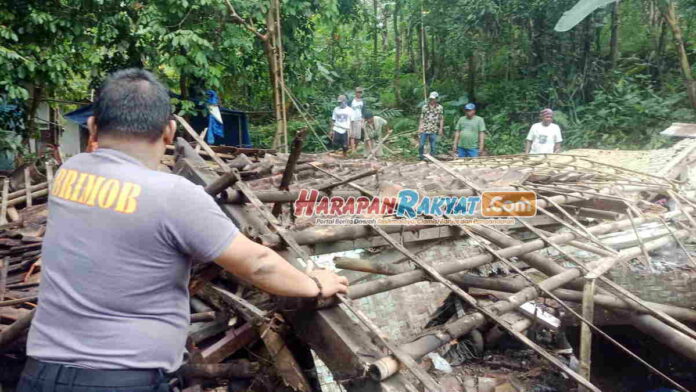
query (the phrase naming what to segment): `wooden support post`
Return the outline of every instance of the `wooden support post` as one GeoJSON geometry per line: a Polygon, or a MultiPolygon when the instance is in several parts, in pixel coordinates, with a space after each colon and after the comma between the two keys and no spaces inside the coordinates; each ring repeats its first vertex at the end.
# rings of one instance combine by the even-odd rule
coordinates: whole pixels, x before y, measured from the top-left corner
{"type": "Polygon", "coordinates": [[[3,183],[2,198],[0,210],[0,225],[7,224],[7,210],[8,206],[9,186],[9,178],[5,177],[4,176],[3,183]]]}
{"type": "MultiPolygon", "coordinates": [[[[294,140],[293,141],[291,150],[279,187],[279,191],[288,191],[291,184],[297,161],[300,157],[306,129],[306,128],[297,132],[294,140]]],[[[272,214],[277,217],[282,211],[282,203],[275,203],[272,209],[272,214]]]]}
{"type": "Polygon", "coordinates": [[[268,322],[260,332],[261,337],[271,357],[279,376],[283,379],[284,383],[294,391],[305,392],[311,392],[312,389],[308,380],[283,338],[279,333],[275,331],[272,322],[268,322]]]}
{"type": "MultiPolygon", "coordinates": [[[[581,323],[580,348],[580,373],[585,379],[590,380],[592,333],[590,327],[585,323],[581,323]]],[[[590,279],[586,281],[583,292],[582,311],[582,315],[584,319],[593,324],[594,308],[595,279],[590,279]]],[[[585,392],[588,390],[579,384],[578,392],[585,392]]]]}
{"type": "Polygon", "coordinates": [[[31,172],[30,167],[26,167],[24,170],[25,189],[26,195],[26,206],[30,208],[33,204],[32,196],[31,181],[31,172]]]}

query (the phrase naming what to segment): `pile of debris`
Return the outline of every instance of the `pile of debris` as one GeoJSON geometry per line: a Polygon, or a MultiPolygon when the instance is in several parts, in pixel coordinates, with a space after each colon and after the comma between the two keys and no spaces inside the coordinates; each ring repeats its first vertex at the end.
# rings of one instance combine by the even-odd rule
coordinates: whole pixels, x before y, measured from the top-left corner
{"type": "MultiPolygon", "coordinates": [[[[637,287],[627,288],[615,283],[617,269],[650,273],[665,269],[682,274],[685,288],[696,283],[696,265],[688,241],[696,227],[696,202],[677,179],[696,154],[696,144],[680,148],[677,161],[662,165],[660,173],[635,171],[573,155],[504,156],[443,162],[430,156],[427,163],[382,162],[337,159],[329,155],[301,155],[302,132],[287,155],[272,151],[209,146],[181,119],[188,140],[178,139],[161,167],[205,187],[219,202],[222,209],[248,237],[273,248],[301,271],[320,266],[342,269],[352,282],[348,294],[319,305],[319,311],[286,299],[278,301],[212,265],[197,267],[190,283],[192,322],[182,389],[196,390],[313,391],[568,391],[579,387],[595,392],[605,385],[590,373],[592,339],[603,339],[648,370],[659,385],[685,391],[694,388],[694,377],[670,373],[676,367],[652,363],[600,329],[605,312],[657,339],[665,347],[691,361],[696,360],[696,334],[690,326],[696,322],[692,290],[678,303],[648,297],[637,287]],[[303,190],[313,189],[320,196],[391,197],[408,188],[422,195],[476,197],[484,191],[534,191],[537,195],[537,216],[511,219],[511,225],[461,223],[449,216],[423,217],[438,221],[437,225],[403,224],[390,213],[353,213],[364,225],[316,225],[312,217],[295,215],[293,205],[303,190]],[[566,336],[566,327],[581,325],[579,340],[566,336]],[[654,251],[671,246],[672,257],[665,261],[654,251]]],[[[9,299],[0,300],[0,309],[14,309],[0,320],[0,363],[22,366],[22,341],[36,296],[35,272],[29,273],[41,234],[8,229],[6,247],[11,265],[7,282],[9,299]]],[[[7,382],[8,372],[0,372],[0,382],[7,382]]]]}

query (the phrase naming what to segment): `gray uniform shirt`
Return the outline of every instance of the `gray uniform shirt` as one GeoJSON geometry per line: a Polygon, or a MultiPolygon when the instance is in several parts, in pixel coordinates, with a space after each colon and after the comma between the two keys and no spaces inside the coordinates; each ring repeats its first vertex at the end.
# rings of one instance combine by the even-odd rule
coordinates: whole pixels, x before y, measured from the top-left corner
{"type": "Polygon", "coordinates": [[[189,296],[187,287],[193,260],[206,262],[220,256],[239,231],[204,190],[182,177],[149,169],[136,159],[116,150],[100,149],[93,153],[82,153],[68,160],[57,173],[48,203],[49,214],[42,252],[42,275],[38,308],[29,333],[27,354],[37,359],[80,367],[103,369],[145,369],[158,368],[174,372],[182,363],[189,322],[189,296]]]}

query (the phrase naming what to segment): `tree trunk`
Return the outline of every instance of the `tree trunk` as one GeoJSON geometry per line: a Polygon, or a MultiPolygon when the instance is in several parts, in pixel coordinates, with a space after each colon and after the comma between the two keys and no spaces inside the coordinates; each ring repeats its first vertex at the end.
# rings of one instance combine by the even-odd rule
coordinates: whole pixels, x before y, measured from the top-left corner
{"type": "Polygon", "coordinates": [[[668,28],[666,23],[663,20],[660,27],[659,37],[657,41],[656,54],[655,60],[656,62],[656,72],[655,77],[657,88],[661,87],[662,83],[662,76],[665,64],[664,57],[665,50],[667,38],[667,30],[668,28]]]}
{"type": "Polygon", "coordinates": [[[612,23],[611,26],[610,51],[610,69],[613,70],[615,69],[620,55],[619,48],[619,39],[620,17],[620,2],[618,1],[614,3],[614,4],[611,16],[612,23]]]}
{"type": "Polygon", "coordinates": [[[591,26],[592,22],[592,17],[586,18],[583,24],[583,48],[581,60],[581,67],[580,67],[582,75],[582,99],[587,102],[590,89],[588,82],[589,64],[590,64],[592,41],[592,36],[593,30],[591,26]]]}
{"type": "Polygon", "coordinates": [[[419,43],[421,66],[422,78],[424,97],[427,101],[427,84],[426,80],[427,62],[427,46],[426,48],[427,39],[425,33],[425,28],[421,17],[421,21],[419,39],[419,43]]]}
{"type": "Polygon", "coordinates": [[[36,114],[42,98],[43,96],[44,89],[42,86],[35,84],[32,88],[32,100],[28,111],[26,120],[27,128],[27,139],[26,141],[28,147],[29,145],[29,138],[36,138],[36,114]]]}
{"type": "Polygon", "coordinates": [[[417,68],[416,63],[416,58],[415,51],[413,47],[414,42],[413,35],[415,30],[413,26],[409,24],[406,36],[406,40],[407,44],[406,47],[408,52],[409,68],[409,72],[415,72],[417,68]]]}
{"type": "Polygon", "coordinates": [[[427,56],[428,60],[428,79],[430,86],[435,78],[435,76],[437,70],[436,41],[436,34],[431,34],[430,39],[429,51],[427,56]]]}
{"type": "Polygon", "coordinates": [[[273,148],[276,149],[280,146],[284,131],[282,128],[282,110],[280,85],[278,78],[278,65],[276,51],[275,12],[274,1],[272,1],[266,16],[267,30],[267,38],[264,42],[264,50],[266,55],[269,68],[269,78],[273,95],[273,104],[274,114],[277,124],[276,132],[273,141],[273,148]]]}
{"type": "Polygon", "coordinates": [[[273,92],[274,110],[275,118],[277,123],[276,132],[273,142],[273,148],[278,149],[282,146],[286,146],[283,141],[286,135],[285,108],[283,104],[284,97],[284,93],[282,89],[282,64],[280,44],[280,33],[278,29],[279,24],[277,20],[279,12],[279,5],[278,0],[272,0],[266,16],[267,37],[264,41],[264,49],[269,66],[269,77],[273,92]]]}
{"type": "Polygon", "coordinates": [[[378,47],[378,30],[377,26],[378,14],[378,9],[377,0],[373,0],[374,19],[373,19],[372,23],[373,39],[373,61],[375,61],[377,57],[378,47]]]}
{"type": "Polygon", "coordinates": [[[673,36],[675,45],[678,52],[679,59],[679,63],[683,76],[685,84],[692,108],[696,109],[696,82],[693,78],[690,65],[685,48],[682,32],[679,23],[679,18],[676,9],[676,3],[672,0],[661,1],[661,5],[660,9],[665,20],[671,29],[673,36]]]}
{"type": "Polygon", "coordinates": [[[401,104],[400,84],[401,60],[401,38],[398,26],[398,19],[400,11],[401,5],[400,0],[395,0],[394,12],[393,19],[393,25],[395,45],[395,55],[394,78],[393,87],[394,85],[395,98],[397,106],[401,104]]]}
{"type": "Polygon", "coordinates": [[[476,101],[475,97],[476,65],[476,59],[475,52],[472,52],[468,59],[468,88],[467,86],[468,99],[471,103],[476,101]]]}

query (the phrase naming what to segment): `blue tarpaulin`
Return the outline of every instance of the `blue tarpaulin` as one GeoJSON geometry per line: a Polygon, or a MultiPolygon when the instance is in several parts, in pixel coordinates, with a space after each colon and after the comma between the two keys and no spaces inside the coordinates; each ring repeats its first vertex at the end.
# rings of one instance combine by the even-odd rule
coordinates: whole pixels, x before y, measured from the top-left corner
{"type": "Polygon", "coordinates": [[[93,109],[91,104],[84,106],[64,115],[64,117],[84,127],[88,126],[87,125],[87,120],[93,113],[93,109]]]}
{"type": "Polygon", "coordinates": [[[224,128],[223,121],[219,107],[219,100],[216,92],[212,90],[208,90],[208,129],[206,136],[206,140],[208,144],[213,144],[216,137],[224,137],[224,128]]]}

